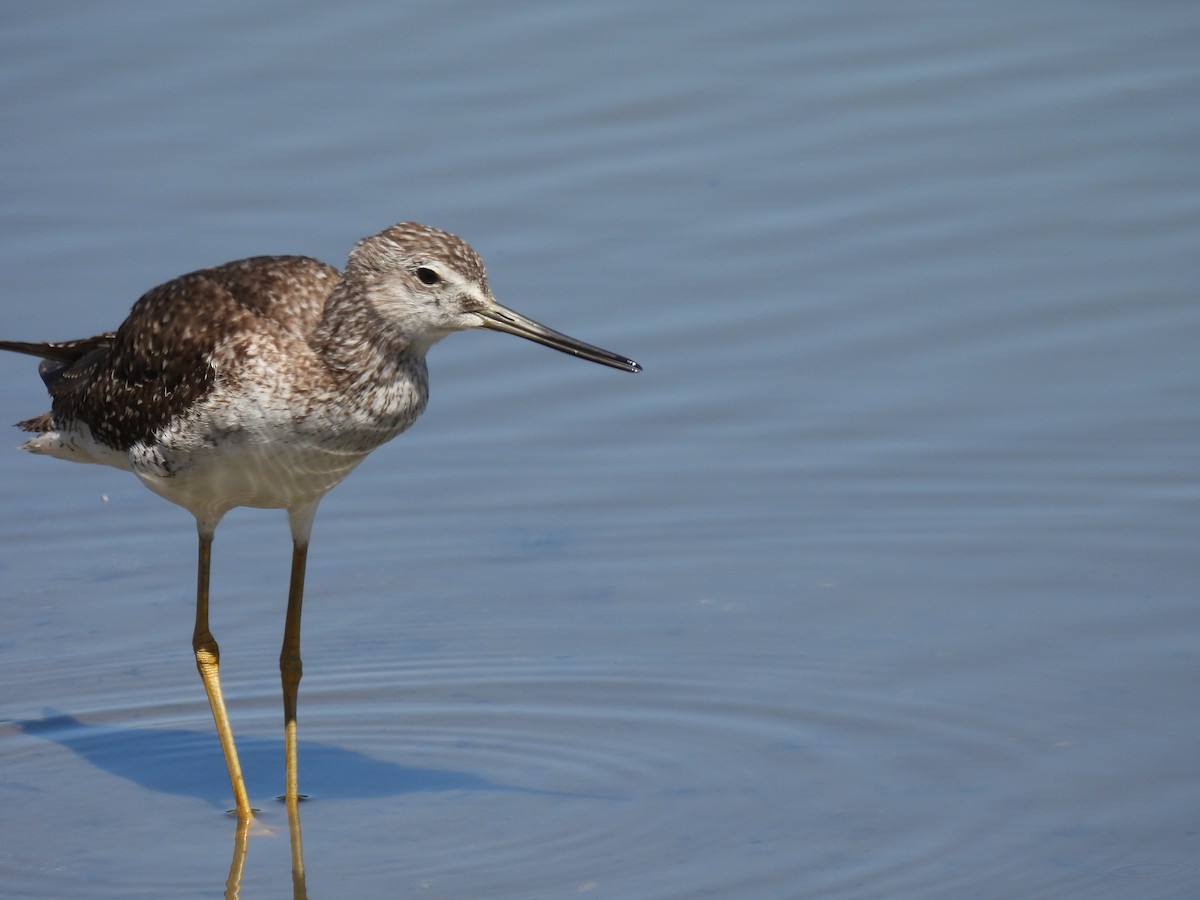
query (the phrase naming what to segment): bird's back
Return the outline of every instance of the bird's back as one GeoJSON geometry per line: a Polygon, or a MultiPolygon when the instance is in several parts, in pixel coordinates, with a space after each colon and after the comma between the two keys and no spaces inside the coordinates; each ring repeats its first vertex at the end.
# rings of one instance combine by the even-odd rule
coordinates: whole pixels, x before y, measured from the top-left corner
{"type": "Polygon", "coordinates": [[[27,432],[72,434],[85,425],[92,439],[108,449],[122,453],[136,444],[152,443],[171,422],[201,401],[214,388],[221,357],[237,359],[253,353],[277,350],[280,342],[304,342],[319,321],[340,273],[333,267],[307,257],[277,256],[250,258],[192,272],[151,289],[134,304],[127,318],[116,331],[76,341],[41,344],[0,342],[0,347],[43,357],[40,372],[52,398],[52,411],[18,424],[27,432]]]}

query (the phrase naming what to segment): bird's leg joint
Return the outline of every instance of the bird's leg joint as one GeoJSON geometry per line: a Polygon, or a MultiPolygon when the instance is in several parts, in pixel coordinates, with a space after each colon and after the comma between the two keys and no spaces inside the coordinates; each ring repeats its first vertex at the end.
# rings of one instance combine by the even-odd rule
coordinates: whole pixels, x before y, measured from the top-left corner
{"type": "Polygon", "coordinates": [[[298,684],[302,678],[303,670],[302,661],[299,653],[289,653],[285,651],[280,657],[280,672],[285,683],[298,684]]]}
{"type": "Polygon", "coordinates": [[[198,669],[203,673],[207,669],[218,669],[220,654],[219,647],[215,639],[210,632],[205,631],[194,636],[193,641],[193,648],[198,669]]]}

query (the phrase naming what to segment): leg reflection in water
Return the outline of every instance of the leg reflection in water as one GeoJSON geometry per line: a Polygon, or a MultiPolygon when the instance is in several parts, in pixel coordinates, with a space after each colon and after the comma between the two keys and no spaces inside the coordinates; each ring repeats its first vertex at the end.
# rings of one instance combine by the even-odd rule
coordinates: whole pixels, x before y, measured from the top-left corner
{"type": "MultiPolygon", "coordinates": [[[[239,818],[234,839],[233,853],[224,892],[225,900],[239,900],[241,882],[244,871],[251,827],[260,833],[266,831],[261,820],[239,818]]],[[[307,900],[298,797],[292,796],[285,799],[289,828],[293,900],[307,900]]]]}

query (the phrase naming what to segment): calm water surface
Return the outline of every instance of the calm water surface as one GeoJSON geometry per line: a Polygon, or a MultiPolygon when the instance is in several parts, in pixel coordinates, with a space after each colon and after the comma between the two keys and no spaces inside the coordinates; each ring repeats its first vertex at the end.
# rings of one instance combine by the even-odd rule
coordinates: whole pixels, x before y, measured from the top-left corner
{"type": "MultiPolygon", "coordinates": [[[[256,253],[307,253],[340,264],[355,239],[409,217],[463,233],[484,255],[499,299],[553,326],[641,361],[646,372],[633,378],[492,334],[456,335],[432,351],[433,402],[419,424],[330,495],[318,517],[310,565],[300,717],[304,851],[311,897],[1181,898],[1199,896],[1200,614],[1197,591],[1200,208],[1200,9],[1193,4],[683,4],[562,5],[538,1],[501,4],[209,4],[199,9],[135,2],[91,10],[18,3],[2,14],[3,336],[70,339],[114,327],[140,292],[186,270],[256,253]]],[[[0,765],[0,895],[19,897],[221,897],[234,849],[228,782],[190,654],[194,541],[191,519],[118,472],[30,457],[0,452],[0,765]]],[[[218,531],[212,596],[227,693],[259,821],[248,843],[242,897],[291,896],[277,668],[290,542],[280,513],[235,510],[218,531]]],[[[0,420],[16,421],[46,408],[32,360],[0,357],[0,420]]]]}

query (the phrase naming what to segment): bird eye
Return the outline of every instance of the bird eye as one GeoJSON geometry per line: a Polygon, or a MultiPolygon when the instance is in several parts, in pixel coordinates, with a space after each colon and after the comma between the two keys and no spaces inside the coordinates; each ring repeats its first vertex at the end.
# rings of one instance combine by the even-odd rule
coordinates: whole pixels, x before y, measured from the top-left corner
{"type": "Polygon", "coordinates": [[[432,286],[439,283],[441,280],[440,276],[433,270],[427,267],[417,267],[416,274],[418,278],[423,284],[432,286]]]}

